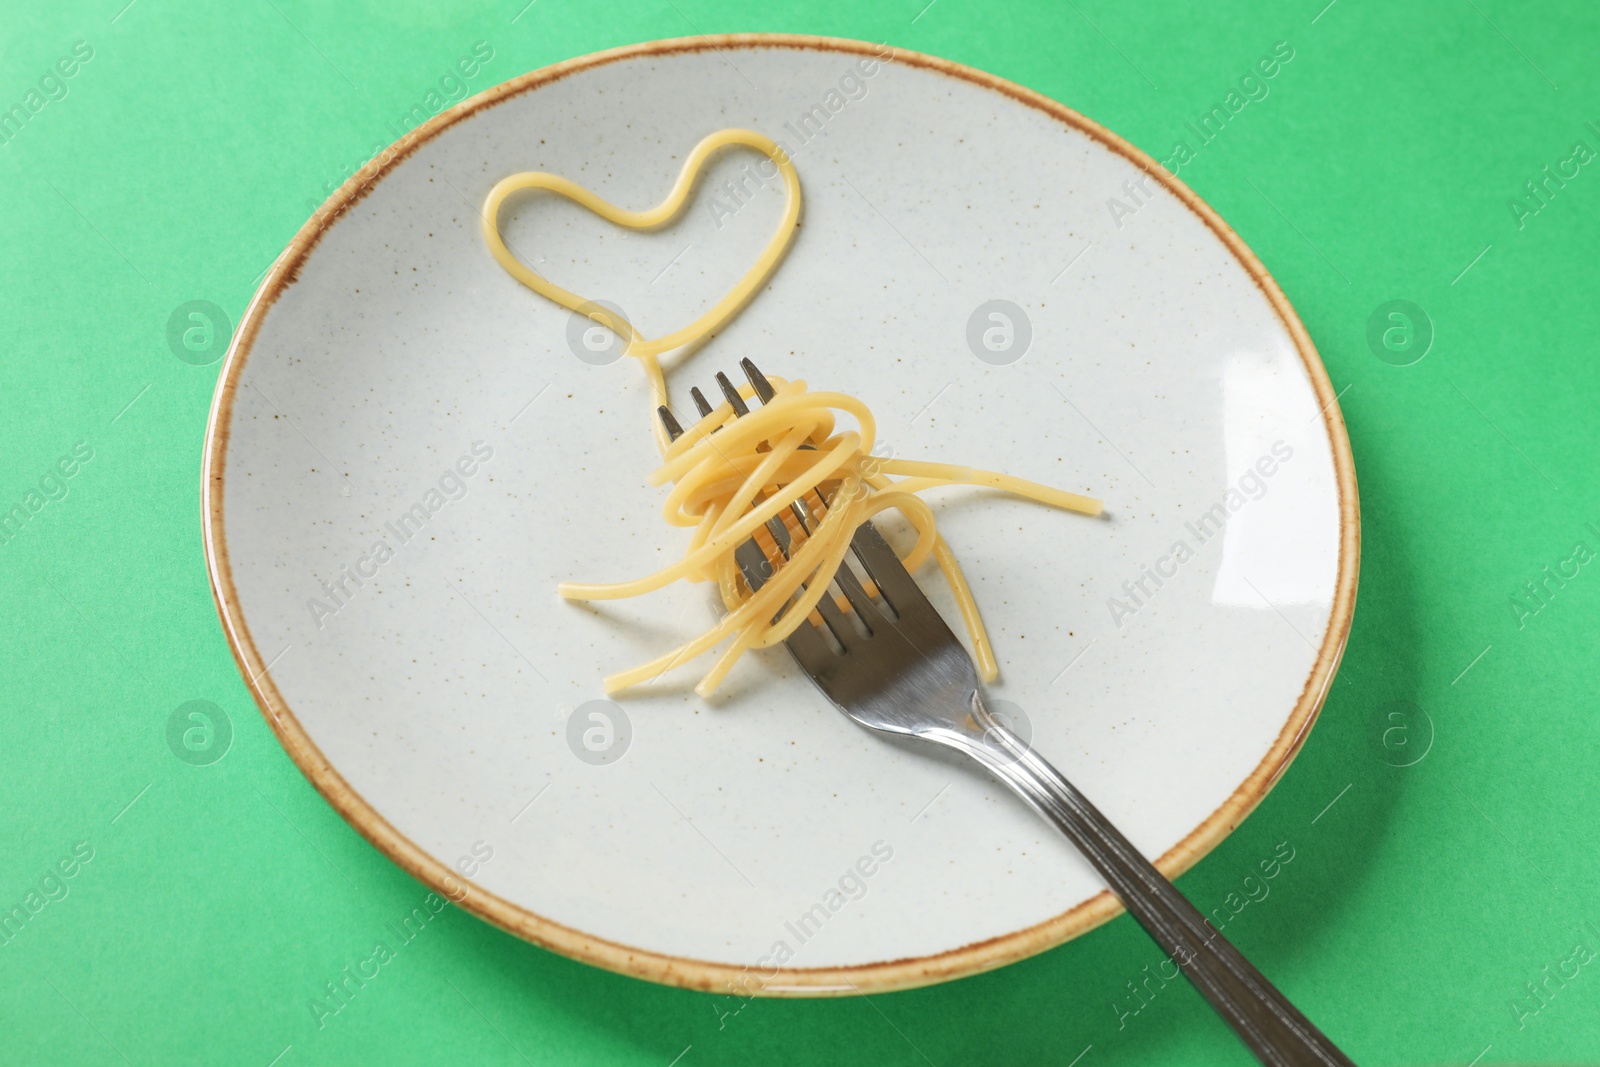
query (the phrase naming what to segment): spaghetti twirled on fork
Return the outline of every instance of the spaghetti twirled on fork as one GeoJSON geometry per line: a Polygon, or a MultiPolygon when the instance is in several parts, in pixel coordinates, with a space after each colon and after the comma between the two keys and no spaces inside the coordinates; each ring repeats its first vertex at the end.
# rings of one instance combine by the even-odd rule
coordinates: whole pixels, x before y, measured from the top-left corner
{"type": "MultiPolygon", "coordinates": [[[[918,494],[930,489],[961,484],[993,488],[1087,516],[1101,513],[1100,501],[995,472],[946,464],[874,457],[876,422],[864,402],[842,393],[810,392],[802,380],[766,379],[745,360],[750,387],[738,390],[719,375],[726,399],[717,408],[701,402],[702,417],[673,440],[658,430],[665,462],[651,477],[652,484],[674,484],[663,509],[668,524],[695,529],[683,560],[646,577],[613,585],[562,583],[558,592],[570,600],[598,600],[638,596],[680,580],[716,582],[727,612],[715,626],[669,653],[604,680],[609,693],[652,680],[732,639],[695,690],[709,696],[746,651],[779,644],[799,626],[809,623],[840,572],[856,529],[882,510],[899,510],[917,531],[917,542],[903,560],[909,572],[933,557],[954,591],[981,677],[992,682],[999,672],[983,622],[962,571],[935,527],[934,514],[918,494]],[[735,552],[753,538],[774,572],[754,593],[741,574],[735,552]],[[837,415],[849,416],[857,428],[837,430],[837,415]],[[771,524],[781,523],[782,544],[775,539],[771,524]],[[751,410],[745,402],[758,396],[762,403],[751,410]]],[[[791,241],[799,213],[799,185],[792,163],[772,141],[751,131],[724,130],[704,138],[691,153],[669,198],[650,212],[627,212],[555,175],[533,171],[504,178],[490,193],[482,219],[484,238],[500,264],[524,285],[619,332],[646,371],[655,404],[665,405],[665,382],[657,356],[670,345],[690,345],[721,325],[756,293],[791,241]],[[508,249],[498,227],[499,210],[508,196],[520,190],[548,190],[572,198],[612,221],[642,229],[663,225],[680,212],[700,168],[712,151],[741,144],[769,155],[786,179],[790,206],[756,268],[693,328],[657,341],[645,340],[625,319],[592,307],[531,271],[508,249]]]]}
{"type": "Polygon", "coordinates": [[[898,509],[918,532],[918,540],[903,562],[912,571],[932,555],[953,588],[983,677],[992,681],[998,670],[984,625],[961,569],[937,530],[931,508],[916,494],[937,487],[962,484],[994,488],[1063,509],[1098,515],[1099,501],[1006,475],[946,464],[874,457],[875,420],[864,403],[843,393],[809,392],[803,380],[763,379],[747,361],[753,386],[734,394],[744,401],[756,394],[756,382],[771,382],[763,404],[740,417],[731,397],[687,429],[668,447],[664,465],[651,476],[652,484],[674,483],[663,509],[668,524],[695,528],[684,559],[647,577],[612,585],[562,584],[558,591],[568,599],[593,600],[638,596],[680,580],[716,582],[728,614],[699,637],[647,663],[605,679],[608,693],[648,681],[732,638],[696,691],[709,696],[747,649],[775,646],[808,620],[842,566],[856,528],[883,510],[898,509]],[[753,594],[740,573],[734,550],[753,538],[774,565],[773,575],[753,594]],[[858,428],[835,432],[837,412],[852,416],[858,428]],[[768,525],[779,521],[789,544],[777,545],[768,525]],[[809,520],[803,523],[790,506],[800,500],[809,520]]]}

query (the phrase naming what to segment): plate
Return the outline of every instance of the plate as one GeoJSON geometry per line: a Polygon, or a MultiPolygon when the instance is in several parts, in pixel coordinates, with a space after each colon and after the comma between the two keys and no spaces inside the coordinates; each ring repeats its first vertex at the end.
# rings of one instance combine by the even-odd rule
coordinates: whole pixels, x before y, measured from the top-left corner
{"type": "MultiPolygon", "coordinates": [[[[1207,206],[1145,154],[1057,102],[951,62],[858,42],[760,34],[657,42],[586,57],[515,79],[444,112],[372,161],[308,222],[269,273],[243,320],[220,378],[206,445],[203,516],[214,594],[239,668],[284,748],[335,808],[392,860],[459,906],[553,951],[658,982],[708,989],[816,996],[914,986],[1003,965],[1085,932],[1120,910],[1083,859],[1000,787],[954,758],[869,736],[833,710],[779,648],[749,656],[709,700],[691,691],[707,660],[604,703],[600,678],[692,637],[715,617],[707,587],[680,585],[635,601],[571,605],[555,595],[559,580],[617,580],[653,570],[680,554],[687,532],[663,524],[644,378],[607,332],[522,288],[494,262],[479,235],[479,208],[493,183],[516,170],[556,171],[629,208],[659,202],[696,141],[728,125],[767,132],[792,156],[805,191],[801,229],[785,262],[741,316],[667,372],[675,401],[748,355],[770,373],[861,396],[877,413],[882,453],[984,466],[1104,498],[1108,517],[1094,521],[979,490],[943,490],[935,510],[987,617],[1003,673],[990,698],[1171,877],[1193,865],[1259,802],[1305,740],[1351,624],[1359,536],[1352,462],[1337,402],[1307,333],[1260,262],[1207,206]]],[[[680,222],[654,234],[626,233],[555,197],[521,201],[502,218],[509,245],[544,275],[622,310],[649,337],[687,323],[745,273],[782,213],[782,187],[751,153],[718,155],[680,222]]],[[[935,572],[922,583],[949,618],[953,600],[935,572]]]]}

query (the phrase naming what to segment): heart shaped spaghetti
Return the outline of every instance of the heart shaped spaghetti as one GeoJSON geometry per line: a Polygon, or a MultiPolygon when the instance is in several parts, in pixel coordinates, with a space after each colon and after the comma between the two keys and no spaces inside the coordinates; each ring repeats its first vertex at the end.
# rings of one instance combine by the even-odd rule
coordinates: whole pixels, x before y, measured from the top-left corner
{"type": "Polygon", "coordinates": [[[736,315],[768,279],[786,252],[797,228],[801,205],[799,176],[787,154],[772,139],[750,129],[728,128],[706,136],[692,149],[668,195],[655,207],[639,211],[621,208],[565,177],[546,172],[521,172],[502,179],[491,189],[481,213],[482,234],[492,254],[508,273],[538,294],[574,312],[583,313],[624,338],[626,354],[640,359],[646,369],[652,392],[652,406],[667,403],[664,377],[656,356],[712,334],[736,315]],[[653,231],[675,220],[682,212],[696,182],[710,157],[723,148],[742,145],[759,151],[775,164],[785,183],[785,208],[781,220],[759,257],[735,286],[708,310],[687,325],[658,339],[645,338],[628,320],[551,281],[529,268],[507,246],[499,230],[499,217],[506,199],[519,191],[544,190],[565,197],[610,222],[633,231],[653,231]]]}

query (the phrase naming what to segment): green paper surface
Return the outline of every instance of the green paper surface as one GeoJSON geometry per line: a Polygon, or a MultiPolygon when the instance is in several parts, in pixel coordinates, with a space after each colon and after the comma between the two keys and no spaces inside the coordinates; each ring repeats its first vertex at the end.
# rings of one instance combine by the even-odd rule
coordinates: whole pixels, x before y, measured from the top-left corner
{"type": "Polygon", "coordinates": [[[1341,395],[1360,478],[1363,554],[1359,602],[1344,664],[1305,750],[1260,809],[1179,884],[1204,910],[1223,903],[1282,841],[1295,856],[1225,932],[1362,1065],[1600,1061],[1600,927],[1594,666],[1600,629],[1600,564],[1567,562],[1600,546],[1600,498],[1594,483],[1600,162],[1566,162],[1600,147],[1600,7],[1479,0],[1166,3],[744,3],[404,2],[7,0],[0,47],[0,109],[24,108],[0,147],[1,507],[43,505],[0,548],[1,913],[22,906],[28,918],[0,936],[0,1062],[24,1064],[909,1064],[1244,1064],[1249,1055],[1181,982],[1130,992],[1162,956],[1127,917],[1030,961],[938,987],[862,999],[744,1002],[654,986],[567,961],[449,908],[329,1018],[309,1006],[427,893],[350,829],[307,783],[267,730],[230,658],[209,593],[198,522],[201,438],[226,336],[185,335],[190,301],[211,301],[236,325],[262,273],[328,191],[416,120],[405,118],[479,40],[494,48],[471,90],[604,47],[696,33],[768,30],[855,37],[942,56],[1018,81],[1094,118],[1161,159],[1281,41],[1295,58],[1179,172],[1261,256],[1303,318],[1341,395]],[[215,704],[210,728],[184,742],[189,701],[215,704]],[[1418,307],[1400,321],[1373,315],[1397,299],[1418,307]]]}

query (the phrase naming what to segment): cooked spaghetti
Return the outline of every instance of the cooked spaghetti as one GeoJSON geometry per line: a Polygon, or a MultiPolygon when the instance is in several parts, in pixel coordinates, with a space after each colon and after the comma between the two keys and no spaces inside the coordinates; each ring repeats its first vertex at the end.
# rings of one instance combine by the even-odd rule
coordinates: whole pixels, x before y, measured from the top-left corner
{"type": "MultiPolygon", "coordinates": [[[[604,680],[608,694],[650,681],[730,640],[695,691],[709,696],[747,650],[779,644],[798,627],[821,619],[814,611],[845,561],[855,529],[882,510],[900,510],[918,534],[903,563],[912,572],[932,556],[950,584],[971,639],[978,671],[986,682],[997,678],[998,666],[972,593],[953,555],[936,529],[933,513],[918,493],[959,483],[994,488],[1058,508],[1097,516],[1100,501],[1002,474],[946,464],[873,457],[876,423],[866,404],[846,394],[808,391],[804,382],[773,378],[774,394],[741,417],[726,400],[672,442],[658,429],[665,462],[651,477],[652,484],[674,484],[663,509],[668,524],[695,529],[683,560],[641,579],[606,585],[563,583],[557,591],[570,600],[633,598],[681,580],[716,583],[727,612],[715,626],[669,653],[604,680]],[[741,574],[734,551],[753,537],[774,566],[772,575],[754,592],[741,574]],[[781,522],[790,542],[785,556],[769,531],[769,520],[781,522]],[[793,516],[790,504],[804,499],[812,521],[804,526],[793,516]],[[850,417],[856,428],[836,430],[836,413],[850,417]]],[[[665,404],[665,385],[657,354],[696,341],[729,319],[765,280],[786,248],[798,218],[799,188],[792,164],[773,142],[751,131],[725,130],[704,139],[690,155],[671,194],[654,210],[629,213],[552,174],[515,174],[496,185],[485,206],[482,231],[494,255],[518,280],[572,310],[593,306],[530,271],[506,247],[498,229],[498,213],[508,194],[523,189],[546,189],[574,199],[614,222],[638,228],[657,227],[677,216],[708,154],[725,145],[744,144],[766,153],[785,175],[789,198],[784,220],[757,264],[734,291],[692,326],[657,341],[645,340],[623,319],[602,310],[591,316],[628,340],[626,352],[644,363],[655,404],[665,404]]]]}

